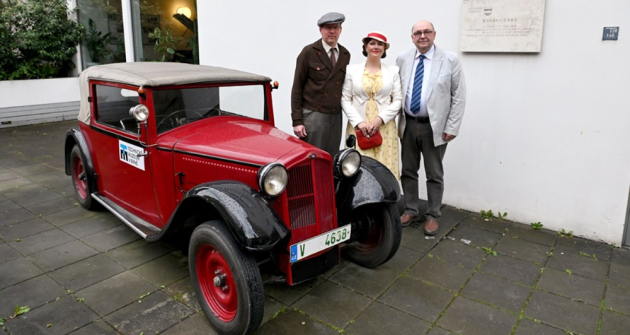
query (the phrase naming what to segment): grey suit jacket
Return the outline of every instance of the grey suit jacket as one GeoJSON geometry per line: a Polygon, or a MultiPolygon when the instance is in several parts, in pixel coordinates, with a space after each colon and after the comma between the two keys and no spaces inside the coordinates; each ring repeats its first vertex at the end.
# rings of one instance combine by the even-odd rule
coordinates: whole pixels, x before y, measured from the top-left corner
{"type": "MultiPolygon", "coordinates": [[[[458,135],[464,113],[466,90],[464,76],[460,61],[455,53],[441,50],[436,47],[431,67],[431,73],[427,87],[422,88],[427,90],[427,108],[433,133],[434,145],[438,146],[446,143],[442,138],[443,133],[458,135]]],[[[403,109],[407,96],[408,84],[413,78],[412,70],[416,48],[398,55],[396,62],[400,69],[403,98],[403,109]]],[[[398,130],[400,139],[403,137],[406,121],[403,113],[399,118],[398,130]]]]}

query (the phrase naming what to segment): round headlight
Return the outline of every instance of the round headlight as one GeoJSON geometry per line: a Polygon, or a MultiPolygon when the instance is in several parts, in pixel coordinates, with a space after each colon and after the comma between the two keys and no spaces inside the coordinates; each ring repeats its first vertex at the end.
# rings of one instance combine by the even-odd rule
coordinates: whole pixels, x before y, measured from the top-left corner
{"type": "Polygon", "coordinates": [[[272,163],[265,166],[259,170],[258,180],[260,189],[267,195],[271,197],[275,197],[282,193],[286,187],[288,180],[288,173],[286,169],[282,164],[278,163],[272,163]]]}
{"type": "Polygon", "coordinates": [[[347,149],[339,154],[339,158],[337,164],[337,168],[340,173],[345,177],[351,177],[355,175],[359,170],[361,163],[361,156],[359,152],[354,149],[347,149]]]}
{"type": "Polygon", "coordinates": [[[149,115],[149,111],[148,107],[142,104],[138,104],[130,109],[129,114],[133,117],[139,122],[143,122],[147,119],[149,115]]]}

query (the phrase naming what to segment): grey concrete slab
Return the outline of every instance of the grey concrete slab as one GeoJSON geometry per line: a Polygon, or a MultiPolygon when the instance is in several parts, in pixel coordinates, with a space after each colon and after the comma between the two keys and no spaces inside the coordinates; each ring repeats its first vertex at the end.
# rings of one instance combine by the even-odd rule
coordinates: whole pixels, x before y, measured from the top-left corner
{"type": "Polygon", "coordinates": [[[613,261],[610,265],[609,276],[609,285],[618,285],[630,289],[630,266],[622,265],[613,261]]]}
{"type": "Polygon", "coordinates": [[[111,250],[107,251],[106,255],[111,259],[129,269],[136,267],[142,264],[164,255],[173,251],[172,247],[163,243],[149,243],[142,239],[130,243],[111,250]]]}
{"type": "Polygon", "coordinates": [[[496,256],[489,255],[481,267],[480,271],[492,275],[506,279],[529,286],[533,286],[539,277],[540,267],[533,263],[506,256],[500,254],[496,256]]]}
{"type": "Polygon", "coordinates": [[[23,208],[12,210],[2,214],[3,218],[0,221],[0,226],[4,227],[5,226],[10,224],[14,224],[36,218],[36,216],[31,212],[23,208]]]}
{"type": "Polygon", "coordinates": [[[440,319],[437,324],[441,327],[448,329],[456,333],[473,335],[502,334],[510,334],[514,327],[519,315],[512,314],[459,296],[449,307],[440,319]]]}
{"type": "Polygon", "coordinates": [[[54,170],[47,166],[42,164],[33,164],[31,165],[14,168],[10,169],[21,176],[25,177],[37,174],[54,171],[54,170]]]}
{"type": "MultiPolygon", "coordinates": [[[[606,289],[605,308],[610,309],[630,315],[630,290],[626,289],[619,286],[612,285],[608,285],[606,289]]],[[[628,277],[627,280],[630,280],[628,277]]]]}
{"type": "Polygon", "coordinates": [[[402,272],[409,268],[419,260],[423,255],[419,253],[406,248],[399,248],[395,255],[387,262],[381,265],[380,267],[393,271],[402,272]]]}
{"type": "Polygon", "coordinates": [[[510,223],[509,230],[505,232],[510,237],[523,239],[528,241],[546,245],[549,246],[554,246],[557,238],[557,233],[544,229],[539,230],[535,230],[529,226],[524,224],[514,223],[510,223]]]}
{"type": "Polygon", "coordinates": [[[32,310],[58,298],[63,297],[67,294],[63,288],[45,275],[41,275],[6,288],[0,291],[0,317],[6,318],[14,313],[15,306],[29,306],[32,310]]]}
{"type": "Polygon", "coordinates": [[[265,309],[262,322],[261,324],[263,324],[271,320],[273,317],[287,308],[287,306],[277,301],[270,298],[270,297],[266,296],[265,299],[265,309]]]}
{"type": "Polygon", "coordinates": [[[5,168],[5,169],[0,170],[0,182],[4,181],[9,180],[15,179],[21,177],[19,174],[9,170],[5,168]]]}
{"type": "Polygon", "coordinates": [[[183,320],[194,314],[192,310],[182,304],[167,296],[162,292],[157,292],[145,298],[143,298],[141,303],[135,302],[109,315],[105,319],[114,326],[115,329],[124,334],[138,334],[142,333],[149,334],[155,334],[166,330],[183,320]]]}
{"type": "Polygon", "coordinates": [[[428,333],[428,335],[451,335],[456,334],[452,332],[444,329],[437,326],[434,326],[428,333]]]}
{"type": "Polygon", "coordinates": [[[153,260],[131,270],[146,280],[157,286],[172,284],[189,275],[188,258],[178,251],[175,251],[153,260]]]}
{"type": "Polygon", "coordinates": [[[24,281],[42,274],[42,271],[30,262],[23,258],[19,258],[7,262],[2,265],[2,270],[0,273],[0,290],[20,282],[24,281]]]}
{"type": "Polygon", "coordinates": [[[372,301],[371,299],[348,289],[330,282],[326,281],[314,289],[303,297],[292,306],[326,323],[334,326],[340,329],[346,327],[349,321],[356,318],[372,301]]]}
{"type": "Polygon", "coordinates": [[[72,335],[96,335],[94,334],[103,335],[119,335],[119,333],[112,327],[105,322],[100,319],[96,319],[95,321],[84,326],[70,333],[72,335]]]}
{"type": "Polygon", "coordinates": [[[586,303],[597,307],[600,306],[603,298],[605,283],[603,282],[580,276],[575,274],[571,275],[563,271],[551,268],[546,268],[543,273],[538,283],[537,288],[543,290],[572,299],[576,301],[582,301],[586,303]]]}
{"type": "Polygon", "coordinates": [[[58,227],[59,227],[91,217],[103,214],[105,212],[99,212],[86,210],[78,205],[73,207],[56,213],[45,215],[45,220],[58,227]]]}
{"type": "Polygon", "coordinates": [[[515,335],[567,335],[567,332],[561,329],[546,325],[540,322],[536,322],[528,319],[522,319],[519,324],[515,335]]]}
{"type": "Polygon", "coordinates": [[[406,277],[402,277],[387,291],[377,300],[392,307],[406,312],[429,322],[433,323],[455,295],[448,291],[438,287],[429,285],[418,280],[406,277]]]}
{"type": "Polygon", "coordinates": [[[440,242],[430,253],[433,256],[447,261],[451,263],[473,269],[479,266],[487,255],[483,250],[461,243],[446,239],[440,242]]]}
{"type": "Polygon", "coordinates": [[[292,309],[289,309],[284,312],[279,314],[274,318],[260,327],[254,334],[257,335],[293,335],[297,334],[304,335],[317,335],[338,334],[338,331],[313,318],[292,309]]]}
{"type": "Polygon", "coordinates": [[[549,258],[547,265],[549,267],[564,271],[568,269],[573,273],[594,279],[605,281],[607,277],[610,263],[605,261],[596,260],[590,257],[580,256],[577,252],[571,251],[561,252],[563,251],[554,251],[553,256],[549,258]]]}
{"type": "Polygon", "coordinates": [[[44,334],[66,334],[87,324],[93,321],[97,316],[84,305],[71,296],[67,296],[57,301],[54,301],[40,308],[30,311],[30,312],[8,322],[4,325],[11,334],[27,334],[31,335],[44,334]],[[58,312],[63,310],[63,314],[58,312]],[[48,327],[49,323],[52,326],[48,327]]]}
{"type": "Polygon", "coordinates": [[[134,274],[129,271],[127,271],[99,282],[82,290],[76,292],[76,296],[80,298],[84,298],[84,303],[99,315],[104,316],[129,304],[136,301],[140,302],[145,299],[144,295],[155,293],[158,288],[154,285],[134,274]]]}
{"type": "Polygon", "coordinates": [[[87,258],[96,255],[98,252],[81,242],[76,240],[30,255],[29,259],[41,269],[48,272],[87,258]]]}
{"type": "Polygon", "coordinates": [[[78,206],[77,200],[67,198],[62,196],[56,199],[49,201],[28,206],[25,208],[37,215],[41,215],[45,216],[51,214],[59,212],[63,210],[78,206]]]}
{"type": "Polygon", "coordinates": [[[558,238],[557,242],[555,246],[555,251],[560,251],[560,252],[581,254],[585,257],[589,257],[591,256],[595,259],[607,261],[611,259],[612,253],[612,246],[576,237],[573,238],[565,237],[558,238]]]}
{"type": "Polygon", "coordinates": [[[575,301],[549,293],[536,290],[533,295],[525,311],[525,316],[539,320],[545,323],[565,330],[582,334],[596,334],[597,332],[600,308],[588,305],[584,303],[575,301]]]}
{"type": "Polygon", "coordinates": [[[534,262],[540,265],[544,265],[549,257],[548,254],[551,251],[551,247],[545,245],[532,242],[522,239],[515,239],[508,236],[504,236],[493,249],[498,252],[506,255],[531,262],[534,262]]]}
{"type": "Polygon", "coordinates": [[[12,201],[24,207],[28,207],[34,205],[40,204],[62,197],[61,195],[57,193],[43,187],[39,186],[40,189],[35,190],[27,192],[23,192],[16,196],[11,198],[12,201]]]}
{"type": "Polygon", "coordinates": [[[20,254],[18,253],[6,243],[0,243],[0,265],[1,265],[5,263],[16,259],[20,257],[20,254]]]}
{"type": "Polygon", "coordinates": [[[462,242],[473,246],[493,248],[494,246],[502,236],[502,234],[489,231],[468,226],[460,226],[449,235],[449,237],[454,238],[458,242],[462,242]]]}
{"type": "Polygon", "coordinates": [[[18,223],[5,226],[0,229],[0,237],[6,241],[10,241],[12,240],[19,239],[45,231],[56,228],[56,227],[45,221],[39,218],[36,218],[31,220],[25,221],[18,223]]]}
{"type": "Polygon", "coordinates": [[[67,186],[67,185],[72,183],[71,177],[60,171],[52,171],[28,176],[27,178],[35,182],[40,185],[45,187],[49,189],[55,189],[61,187],[67,186]]]}
{"type": "Polygon", "coordinates": [[[330,281],[340,284],[355,291],[366,295],[370,297],[375,298],[379,296],[395,282],[399,275],[400,274],[380,267],[372,268],[367,268],[354,264],[349,264],[329,278],[330,281]],[[365,278],[373,278],[370,280],[365,280],[365,278]]]}
{"type": "Polygon", "coordinates": [[[77,291],[111,277],[125,271],[124,268],[103,255],[97,255],[56,270],[48,274],[57,282],[73,291],[77,291]]]}
{"type": "Polygon", "coordinates": [[[195,314],[170,328],[160,335],[199,335],[203,334],[212,335],[220,335],[211,326],[209,322],[206,317],[198,314],[195,314]]]}
{"type": "Polygon", "coordinates": [[[81,238],[118,226],[123,225],[122,221],[112,214],[101,214],[103,215],[94,216],[59,227],[64,231],[76,238],[81,238]]]}
{"type": "Polygon", "coordinates": [[[305,295],[324,282],[324,279],[318,278],[294,286],[290,286],[286,284],[265,284],[264,286],[265,294],[282,303],[289,306],[293,305],[297,301],[305,295]]]}
{"type": "Polygon", "coordinates": [[[73,237],[56,228],[22,238],[18,241],[15,240],[8,243],[17,251],[24,255],[30,255],[74,240],[73,237]]]}
{"type": "Polygon", "coordinates": [[[630,316],[617,313],[612,311],[604,310],[603,312],[602,321],[601,334],[610,335],[627,335],[630,328],[630,316]]]}
{"type": "Polygon", "coordinates": [[[437,259],[436,257],[425,256],[422,260],[412,267],[408,272],[409,276],[428,282],[434,285],[442,287],[457,292],[467,280],[471,277],[473,270],[462,266],[455,265],[445,261],[437,259]]]}
{"type": "Polygon", "coordinates": [[[401,243],[400,247],[408,249],[423,255],[425,254],[435,246],[439,240],[439,239],[434,236],[426,236],[422,229],[411,227],[407,227],[402,229],[402,234],[401,243]]]}
{"type": "Polygon", "coordinates": [[[0,181],[0,193],[4,193],[8,190],[13,190],[13,189],[29,185],[32,185],[33,183],[32,181],[24,177],[18,177],[20,178],[9,179],[11,180],[0,181]]]}
{"type": "MultiPolygon", "coordinates": [[[[2,197],[3,200],[0,201],[0,213],[4,214],[5,213],[16,209],[20,209],[22,207],[9,199],[2,197]]],[[[2,225],[1,223],[0,226],[2,225]]]]}
{"type": "Polygon", "coordinates": [[[461,222],[460,226],[469,226],[477,228],[491,231],[497,233],[501,233],[501,234],[506,232],[506,228],[510,228],[510,225],[508,221],[500,220],[496,218],[491,219],[487,219],[482,218],[480,214],[475,213],[471,213],[461,222]]]}
{"type": "Polygon", "coordinates": [[[119,225],[108,229],[88,236],[81,239],[84,243],[99,251],[104,252],[121,246],[139,239],[142,238],[130,228],[125,225],[119,225]]]}
{"type": "Polygon", "coordinates": [[[424,334],[431,324],[427,322],[378,302],[375,302],[369,307],[351,324],[346,329],[346,333],[351,334],[366,335],[375,334],[373,335],[390,334],[407,335],[424,334]]]}
{"type": "Polygon", "coordinates": [[[495,277],[486,275],[482,273],[476,273],[462,290],[461,295],[469,298],[478,301],[501,308],[508,310],[514,313],[520,313],[524,306],[527,299],[532,291],[532,288],[495,277]]]}
{"type": "MultiPolygon", "coordinates": [[[[203,313],[200,306],[194,289],[192,286],[192,282],[190,277],[185,277],[177,282],[167,286],[164,291],[167,294],[174,299],[184,304],[195,311],[203,313]]],[[[267,313],[267,310],[264,312],[267,313]]]]}
{"type": "Polygon", "coordinates": [[[612,262],[618,264],[624,265],[626,266],[630,266],[630,248],[625,247],[623,248],[613,248],[612,253],[612,262]]]}

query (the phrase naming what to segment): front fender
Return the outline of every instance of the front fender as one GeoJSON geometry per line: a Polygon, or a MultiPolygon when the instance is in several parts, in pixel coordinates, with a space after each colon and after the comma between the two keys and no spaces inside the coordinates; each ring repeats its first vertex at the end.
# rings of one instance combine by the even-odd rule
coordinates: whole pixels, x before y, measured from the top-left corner
{"type": "Polygon", "coordinates": [[[340,214],[348,213],[360,206],[372,203],[396,203],[400,198],[401,191],[398,182],[388,168],[376,160],[362,155],[362,163],[359,171],[354,177],[346,179],[340,179],[336,186],[336,201],[337,209],[340,214]]]}
{"type": "Polygon", "coordinates": [[[227,224],[237,242],[248,250],[257,251],[270,250],[291,233],[276,213],[265,201],[259,193],[250,187],[242,183],[233,181],[221,181],[201,184],[188,191],[182,204],[189,199],[197,198],[209,203],[216,209],[227,224]]]}

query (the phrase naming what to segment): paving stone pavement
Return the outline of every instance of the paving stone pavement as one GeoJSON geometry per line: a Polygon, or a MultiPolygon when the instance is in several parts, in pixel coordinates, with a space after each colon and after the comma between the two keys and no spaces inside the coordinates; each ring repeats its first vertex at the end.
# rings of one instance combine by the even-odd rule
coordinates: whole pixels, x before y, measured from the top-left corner
{"type": "MultiPolygon", "coordinates": [[[[541,230],[537,232],[527,225],[496,219],[487,221],[477,214],[446,206],[443,210],[440,233],[434,238],[425,238],[420,221],[403,230],[402,247],[391,261],[375,269],[366,269],[346,261],[321,277],[298,286],[265,285],[266,305],[264,321],[257,334],[493,334],[537,335],[542,334],[630,334],[630,250],[541,230]]],[[[164,243],[148,244],[107,211],[84,211],[75,201],[70,178],[64,174],[63,145],[66,130],[77,123],[73,121],[0,130],[0,318],[6,319],[2,331],[7,334],[214,334],[199,307],[189,279],[187,258],[174,246],[164,243]],[[15,306],[28,306],[31,311],[11,319],[15,306]]]]}

